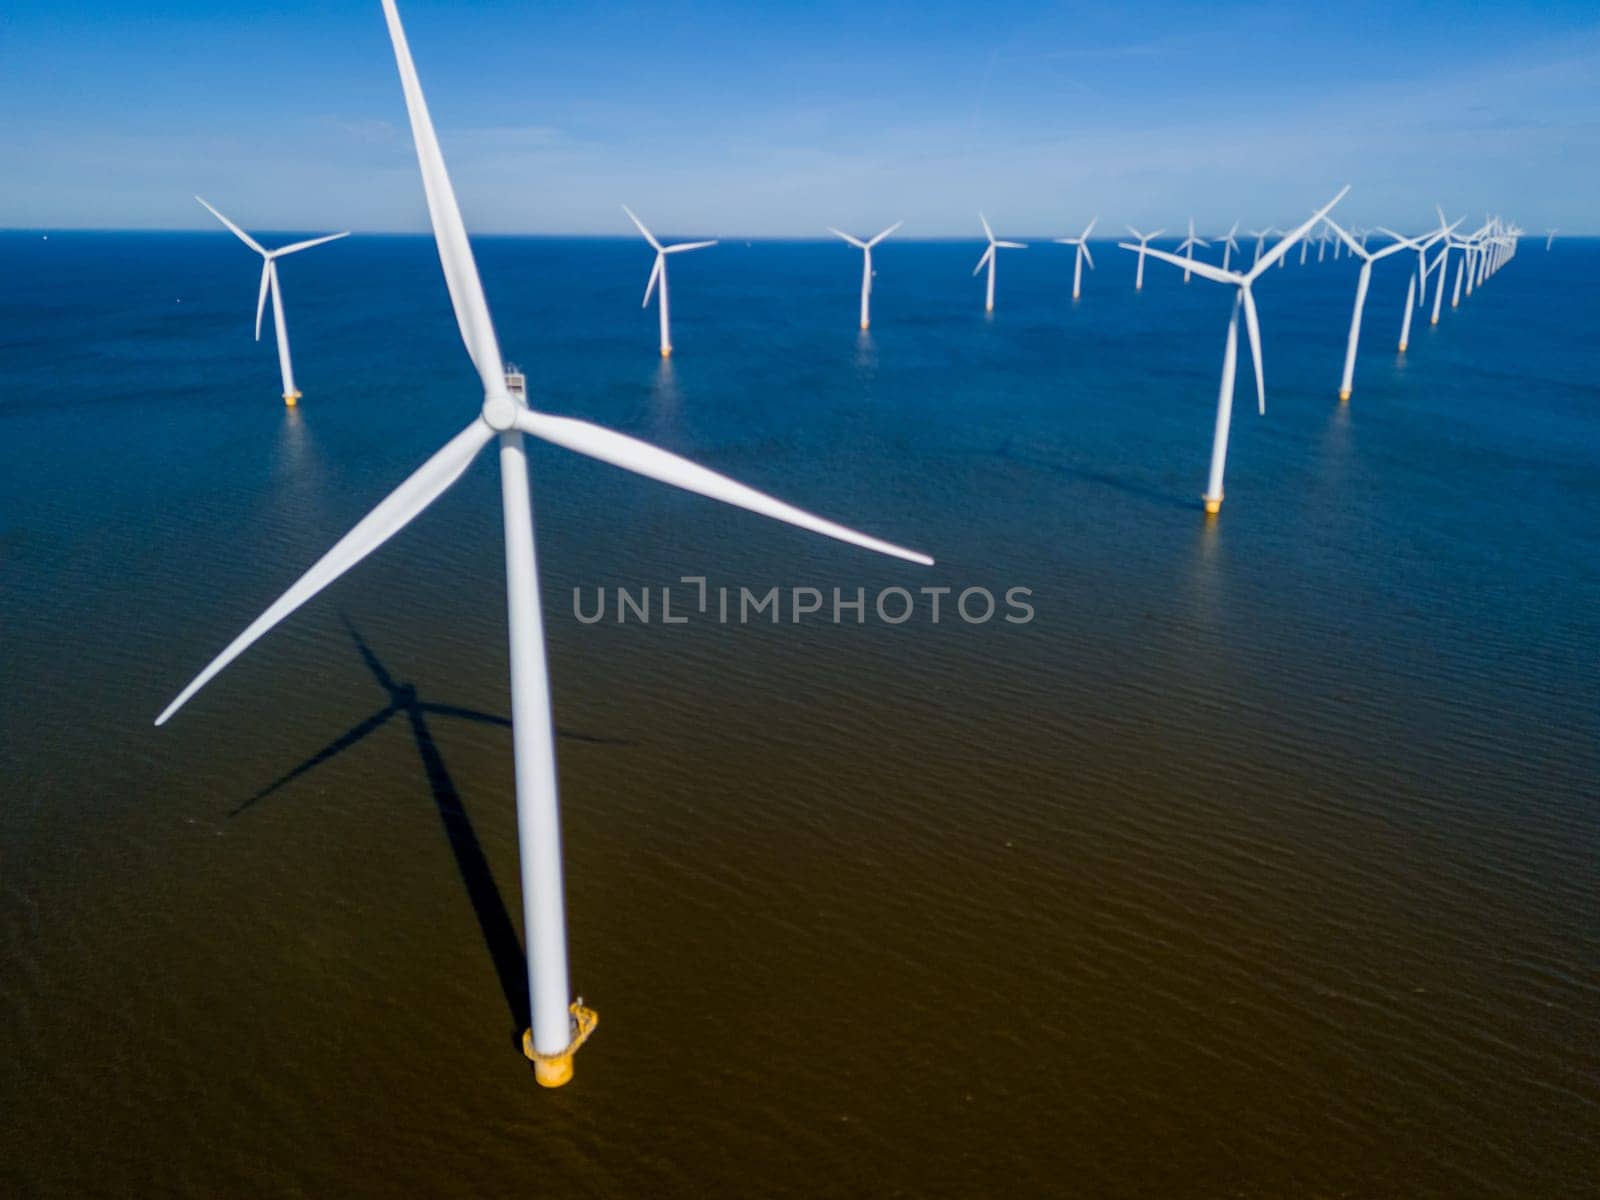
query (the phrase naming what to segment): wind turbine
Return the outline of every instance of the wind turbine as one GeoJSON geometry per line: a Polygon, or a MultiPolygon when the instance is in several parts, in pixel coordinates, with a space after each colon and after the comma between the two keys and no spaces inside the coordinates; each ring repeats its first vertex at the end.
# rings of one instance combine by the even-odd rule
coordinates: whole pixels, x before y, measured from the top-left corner
{"type": "Polygon", "coordinates": [[[1361,322],[1374,262],[1408,249],[1418,250],[1418,242],[1386,229],[1380,231],[1395,240],[1391,244],[1371,253],[1349,232],[1330,219],[1324,218],[1326,225],[1345,243],[1352,255],[1362,259],[1348,339],[1339,397],[1341,402],[1348,401],[1352,395],[1353,374],[1359,339],[1361,322]]]}
{"type": "Polygon", "coordinates": [[[1073,300],[1079,299],[1081,292],[1081,276],[1083,264],[1086,258],[1090,268],[1094,270],[1094,264],[1087,245],[1087,239],[1098,220],[1098,215],[1092,219],[1081,235],[1075,238],[1071,237],[1057,238],[1053,240],[1060,244],[1072,245],[1076,247],[1073,289],[1073,300]]]}
{"type": "Polygon", "coordinates": [[[460,331],[482,387],[482,406],[475,418],[365,517],[230,644],[155,719],[162,725],[205,684],[274,626],[388,540],[444,493],[490,443],[496,443],[500,460],[510,643],[512,722],[520,860],[532,1019],[522,1043],[542,1086],[558,1087],[572,1077],[572,1054],[594,1028],[595,1015],[569,999],[555,749],[524,435],[530,435],[621,468],[912,563],[931,564],[929,557],[824,520],[641,441],[580,420],[538,412],[527,405],[522,376],[504,367],[475,262],[394,0],[383,0],[441,263],[460,331]]]}
{"type": "Polygon", "coordinates": [[[1247,231],[1247,236],[1255,238],[1254,258],[1252,265],[1259,262],[1263,252],[1264,242],[1271,231],[1268,229],[1247,231]]]}
{"type": "MultiPolygon", "coordinates": [[[[1249,338],[1258,393],[1258,410],[1264,414],[1264,374],[1257,312],[1251,289],[1253,284],[1344,197],[1350,188],[1347,184],[1335,197],[1299,226],[1292,230],[1244,274],[1154,249],[1148,249],[1146,253],[1214,281],[1234,285],[1237,290],[1227,332],[1210,470],[1207,490],[1202,498],[1207,515],[1217,515],[1223,499],[1223,480],[1236,370],[1239,312],[1243,309],[1249,338]]],[[[1132,245],[1120,244],[1120,248],[1134,250],[1132,245]]]]}
{"type": "Polygon", "coordinates": [[[272,250],[267,250],[198,194],[195,199],[251,249],[262,256],[263,262],[255,329],[256,341],[260,340],[262,319],[269,291],[272,299],[284,402],[288,407],[295,407],[301,396],[294,383],[285,317],[275,260],[288,255],[348,236],[348,231],[295,243],[272,250]]]}
{"type": "Polygon", "coordinates": [[[1448,224],[1442,209],[1435,205],[1440,219],[1440,230],[1443,235],[1439,240],[1439,253],[1431,269],[1438,272],[1430,324],[1437,325],[1440,319],[1443,297],[1448,271],[1449,253],[1451,249],[1465,246],[1465,240],[1457,237],[1452,232],[1465,218],[1459,218],[1454,224],[1448,224]]]}
{"type": "MultiPolygon", "coordinates": [[[[1235,221],[1229,231],[1218,240],[1224,247],[1224,256],[1222,264],[1222,270],[1229,270],[1231,254],[1239,249],[1235,236],[1239,227],[1239,222],[1235,221]]],[[[1259,259],[1259,250],[1257,255],[1259,259]]]]}
{"type": "Polygon", "coordinates": [[[693,242],[663,246],[627,206],[623,205],[623,210],[651,246],[657,253],[641,306],[647,307],[653,291],[659,282],[659,303],[660,353],[663,358],[670,356],[673,349],[670,336],[667,269],[666,262],[668,255],[710,247],[718,244],[716,240],[693,242]]]}
{"type": "Polygon", "coordinates": [[[1559,231],[1558,228],[1551,228],[1547,229],[1547,236],[1546,251],[1548,252],[1552,247],[1554,238],[1559,231]]]}
{"type": "Polygon", "coordinates": [[[830,226],[828,231],[851,245],[861,249],[864,253],[864,261],[860,309],[860,330],[867,331],[870,325],[869,302],[873,278],[872,259],[872,248],[888,237],[902,225],[904,221],[899,221],[865,242],[830,226]]]}
{"type": "Polygon", "coordinates": [[[1177,249],[1184,252],[1185,262],[1191,265],[1185,267],[1184,276],[1184,284],[1190,283],[1193,260],[1193,251],[1195,247],[1207,247],[1210,243],[1196,237],[1194,219],[1190,217],[1188,223],[1188,232],[1186,237],[1179,245],[1177,249]]]}
{"type": "Polygon", "coordinates": [[[994,310],[996,252],[998,248],[1027,248],[1023,243],[996,240],[991,228],[981,211],[979,215],[989,244],[972,273],[975,277],[987,263],[988,270],[986,296],[986,313],[994,310]]]}
{"type": "Polygon", "coordinates": [[[1159,229],[1148,234],[1142,234],[1131,226],[1126,226],[1129,232],[1139,243],[1138,256],[1136,272],[1136,290],[1142,290],[1146,246],[1149,241],[1163,233],[1165,229],[1159,229]]]}
{"type": "Polygon", "coordinates": [[[1440,271],[1440,288],[1444,275],[1444,256],[1448,250],[1449,235],[1455,226],[1444,224],[1441,211],[1441,225],[1439,229],[1414,239],[1419,261],[1419,268],[1410,278],[1398,349],[1402,354],[1407,350],[1414,309],[1424,307],[1427,282],[1430,272],[1436,268],[1440,271]],[[1431,267],[1428,263],[1427,252],[1435,243],[1444,243],[1440,256],[1431,267]]]}

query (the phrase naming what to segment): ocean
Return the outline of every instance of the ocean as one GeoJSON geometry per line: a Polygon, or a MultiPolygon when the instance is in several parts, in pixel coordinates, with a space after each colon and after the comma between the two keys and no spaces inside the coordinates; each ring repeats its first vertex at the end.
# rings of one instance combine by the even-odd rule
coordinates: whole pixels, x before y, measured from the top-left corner
{"type": "Polygon", "coordinates": [[[559,745],[573,987],[602,1017],[565,1090],[541,1091],[516,1046],[524,1025],[498,477],[492,454],[406,530],[252,649],[160,730],[151,721],[191,677],[347,529],[476,413],[480,398],[427,237],[355,236],[280,265],[301,405],[283,407],[271,337],[251,340],[257,260],[224,233],[0,233],[0,1193],[11,1195],[1179,1196],[1571,1196],[1596,1193],[1600,1066],[1600,239],[1533,239],[1482,289],[1396,350],[1410,254],[1377,264],[1351,402],[1336,400],[1356,266],[1347,259],[1271,270],[1258,286],[1268,389],[1261,418],[1243,355],[1221,516],[1201,514],[1229,292],[1152,261],[1135,293],[1133,256],[1103,241],[1073,303],[1070,248],[1041,244],[1000,256],[997,311],[984,316],[977,241],[882,244],[869,335],[856,329],[860,253],[836,242],[732,242],[672,260],[673,359],[657,356],[655,311],[639,309],[651,255],[639,239],[477,238],[475,246],[505,356],[523,368],[534,405],[635,434],[838,521],[934,555],[933,569],[879,557],[541,446],[530,451],[559,745]],[[780,615],[719,620],[716,597],[778,588],[780,615]],[[654,597],[650,621],[614,604],[617,588],[654,597]],[[916,610],[896,624],[874,607],[897,588],[916,610]],[[796,588],[822,605],[794,620],[796,588]]]}

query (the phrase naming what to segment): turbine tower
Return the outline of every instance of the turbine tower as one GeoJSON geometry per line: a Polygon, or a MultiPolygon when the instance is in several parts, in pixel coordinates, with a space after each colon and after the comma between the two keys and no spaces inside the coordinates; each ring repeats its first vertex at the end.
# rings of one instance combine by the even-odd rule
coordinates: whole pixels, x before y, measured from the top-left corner
{"type": "Polygon", "coordinates": [[[659,282],[659,301],[660,355],[664,358],[670,356],[673,348],[670,335],[667,270],[667,255],[715,246],[716,240],[693,242],[663,246],[627,206],[623,205],[623,210],[647,241],[656,251],[656,256],[641,306],[647,308],[653,291],[659,282]]]}
{"type": "Polygon", "coordinates": [[[279,258],[348,236],[347,231],[295,243],[268,251],[199,195],[194,198],[251,249],[262,256],[263,262],[254,335],[259,343],[265,305],[270,291],[273,307],[278,354],[282,383],[282,396],[286,406],[295,408],[301,396],[294,382],[286,324],[276,263],[279,258]]]}
{"type": "Polygon", "coordinates": [[[874,273],[872,265],[872,248],[881,242],[902,226],[903,221],[898,221],[870,239],[864,241],[832,227],[828,227],[828,231],[851,245],[861,249],[864,254],[862,285],[860,305],[860,329],[865,332],[870,326],[869,301],[874,273]]]}
{"type": "Polygon", "coordinates": [[[829,522],[641,441],[580,420],[539,412],[528,405],[521,376],[505,368],[468,239],[394,0],[382,0],[405,98],[435,238],[457,323],[482,389],[481,409],[468,424],[365,517],[232,642],[176,698],[155,721],[162,725],[212,678],[273,627],[403,529],[460,478],[479,453],[494,443],[499,457],[505,547],[517,820],[532,1019],[522,1043],[540,1084],[555,1088],[571,1079],[573,1054],[592,1031],[596,1017],[579,1003],[570,1004],[555,749],[525,438],[531,436],[651,478],[877,552],[927,565],[929,557],[829,522]]]}

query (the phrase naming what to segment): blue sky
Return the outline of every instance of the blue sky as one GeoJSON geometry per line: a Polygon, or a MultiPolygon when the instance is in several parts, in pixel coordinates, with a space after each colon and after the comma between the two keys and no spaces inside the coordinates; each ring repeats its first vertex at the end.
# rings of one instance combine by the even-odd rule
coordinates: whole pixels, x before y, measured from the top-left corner
{"type": "MultiPolygon", "coordinates": [[[[1455,214],[1501,211],[1529,227],[1600,233],[1600,7],[1589,3],[1250,5],[971,3],[646,4],[400,1],[468,226],[475,232],[628,233],[619,203],[627,202],[664,234],[813,236],[829,223],[869,231],[904,217],[907,236],[974,236],[981,207],[1003,237],[1071,233],[1088,218],[1176,228],[1192,211],[1204,229],[1293,219],[1349,181],[1356,187],[1341,211],[1355,223],[1425,224],[1436,198],[1455,214]]],[[[189,197],[199,191],[250,228],[421,231],[427,224],[395,69],[377,0],[342,3],[49,3],[9,0],[0,9],[0,227],[204,228],[210,219],[189,197]]]]}

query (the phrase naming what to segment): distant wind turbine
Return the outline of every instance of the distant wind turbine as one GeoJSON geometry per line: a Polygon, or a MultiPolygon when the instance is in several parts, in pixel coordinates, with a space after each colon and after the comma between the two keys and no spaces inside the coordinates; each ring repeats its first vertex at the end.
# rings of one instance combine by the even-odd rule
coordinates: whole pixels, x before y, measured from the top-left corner
{"type": "Polygon", "coordinates": [[[1060,244],[1076,246],[1073,288],[1073,299],[1078,300],[1081,294],[1081,279],[1083,263],[1087,259],[1090,269],[1094,269],[1093,260],[1087,245],[1088,238],[1098,220],[1096,215],[1078,237],[1066,237],[1053,239],[1060,244]]]}
{"type": "Polygon", "coordinates": [[[647,241],[656,251],[656,256],[641,306],[647,307],[653,291],[659,283],[659,298],[658,303],[660,338],[660,353],[663,358],[670,356],[673,348],[670,335],[667,266],[667,255],[715,246],[716,240],[693,242],[663,246],[627,206],[623,205],[623,210],[647,241]]]}
{"type": "MultiPolygon", "coordinates": [[[[1210,471],[1203,502],[1207,515],[1217,515],[1223,499],[1223,481],[1236,370],[1239,312],[1243,309],[1250,345],[1258,394],[1258,408],[1263,414],[1265,405],[1264,374],[1258,317],[1251,288],[1253,284],[1342,199],[1349,190],[1348,184],[1330,201],[1299,226],[1292,230],[1244,274],[1150,248],[1145,253],[1214,281],[1234,285],[1237,289],[1227,333],[1210,471]]],[[[1120,244],[1123,249],[1136,250],[1134,245],[1120,244]]]]}
{"type": "Polygon", "coordinates": [[[1559,231],[1558,228],[1551,228],[1547,229],[1547,236],[1546,251],[1548,252],[1552,247],[1554,238],[1559,231]]]}
{"type": "Polygon", "coordinates": [[[255,336],[259,342],[265,305],[270,291],[273,307],[277,345],[281,373],[283,400],[288,407],[295,407],[301,396],[294,382],[286,324],[276,264],[277,259],[303,250],[348,236],[348,231],[295,243],[268,251],[199,195],[194,198],[251,249],[262,256],[263,264],[256,317],[255,336]]]}
{"type": "Polygon", "coordinates": [[[594,1026],[594,1014],[569,998],[555,745],[524,436],[529,435],[659,481],[875,551],[922,564],[932,563],[926,556],[826,521],[653,446],[585,421],[543,413],[528,407],[523,378],[504,366],[470,245],[394,1],[382,0],[405,98],[435,238],[457,323],[482,387],[481,409],[471,422],[366,516],[188,684],[155,721],[160,726],[250,645],[406,526],[459,479],[479,453],[494,442],[500,459],[510,647],[512,734],[531,1017],[522,1045],[542,1086],[560,1086],[572,1076],[572,1055],[594,1026]]]}
{"type": "Polygon", "coordinates": [[[984,216],[980,211],[979,215],[988,241],[988,245],[972,274],[976,276],[987,264],[986,312],[992,312],[994,308],[995,294],[995,266],[997,248],[1027,248],[1023,243],[997,240],[984,216]]]}
{"type": "Polygon", "coordinates": [[[1193,259],[1193,250],[1197,247],[1208,247],[1209,243],[1195,236],[1195,220],[1191,217],[1188,222],[1188,232],[1186,237],[1179,245],[1177,249],[1184,252],[1185,262],[1192,265],[1185,268],[1184,275],[1184,283],[1190,283],[1193,259]]]}
{"type": "Polygon", "coordinates": [[[1261,230],[1248,230],[1246,235],[1255,239],[1255,245],[1254,256],[1252,265],[1259,262],[1262,255],[1265,239],[1271,234],[1269,229],[1261,230]]]}
{"type": "Polygon", "coordinates": [[[1239,227],[1239,222],[1235,221],[1229,231],[1216,241],[1220,241],[1224,248],[1224,256],[1221,268],[1226,271],[1230,268],[1231,254],[1239,249],[1235,236],[1239,227]]]}
{"type": "Polygon", "coordinates": [[[1136,273],[1136,290],[1142,290],[1142,286],[1144,274],[1145,252],[1146,246],[1149,241],[1163,233],[1165,229],[1159,229],[1148,234],[1142,234],[1131,226],[1126,226],[1129,232],[1139,243],[1136,273]]]}
{"type": "Polygon", "coordinates": [[[864,254],[864,259],[860,309],[860,330],[867,331],[870,326],[869,303],[873,277],[872,256],[872,248],[881,242],[902,226],[903,221],[898,221],[870,239],[864,241],[832,227],[828,227],[828,231],[851,245],[861,249],[864,254]]]}
{"type": "Polygon", "coordinates": [[[1339,395],[1341,402],[1349,400],[1352,393],[1354,365],[1357,353],[1364,306],[1370,284],[1372,269],[1375,262],[1408,249],[1417,250],[1418,242],[1389,230],[1380,231],[1395,240],[1391,244],[1371,253],[1350,233],[1329,218],[1324,218],[1325,223],[1349,249],[1352,255],[1362,259],[1358,280],[1339,395]]]}

